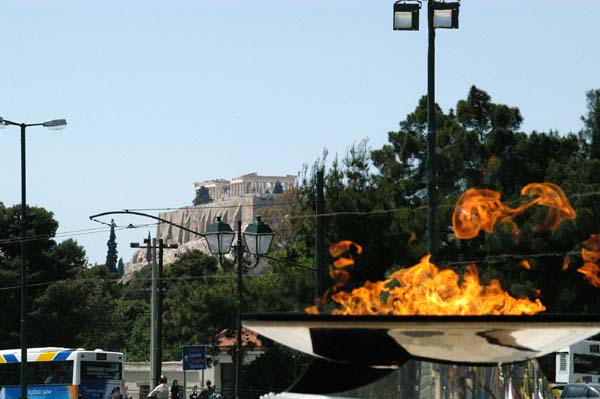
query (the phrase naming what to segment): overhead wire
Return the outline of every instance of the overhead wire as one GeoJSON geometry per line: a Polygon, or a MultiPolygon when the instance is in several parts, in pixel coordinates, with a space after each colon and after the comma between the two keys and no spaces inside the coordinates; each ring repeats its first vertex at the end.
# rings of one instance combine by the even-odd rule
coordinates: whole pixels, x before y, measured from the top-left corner
{"type": "MultiPolygon", "coordinates": [[[[107,227],[98,227],[94,228],[76,230],[60,232],[53,234],[45,234],[27,237],[23,240],[19,238],[11,239],[0,239],[0,245],[13,244],[22,242],[29,242],[34,241],[47,240],[56,238],[73,237],[77,236],[101,233],[107,232],[110,229],[107,227]]],[[[145,223],[147,224],[132,225],[130,224],[126,226],[115,226],[115,230],[118,231],[128,229],[142,228],[157,225],[160,223],[145,223]]]]}

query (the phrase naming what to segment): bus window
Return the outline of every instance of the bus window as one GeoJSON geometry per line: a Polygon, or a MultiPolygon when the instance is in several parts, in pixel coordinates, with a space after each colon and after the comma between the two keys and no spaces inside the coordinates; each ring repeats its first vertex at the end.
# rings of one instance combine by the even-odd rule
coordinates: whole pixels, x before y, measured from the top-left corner
{"type": "Polygon", "coordinates": [[[20,385],[20,363],[0,363],[0,387],[5,386],[20,385]]]}
{"type": "MultiPolygon", "coordinates": [[[[62,361],[58,362],[28,362],[28,385],[55,384],[66,384],[71,385],[73,377],[73,361],[62,361]]],[[[15,386],[20,385],[20,363],[2,363],[0,366],[0,386],[15,386]]]]}
{"type": "Polygon", "coordinates": [[[573,356],[573,361],[574,373],[582,374],[599,375],[600,373],[600,356],[580,354],[575,353],[573,356]]]}

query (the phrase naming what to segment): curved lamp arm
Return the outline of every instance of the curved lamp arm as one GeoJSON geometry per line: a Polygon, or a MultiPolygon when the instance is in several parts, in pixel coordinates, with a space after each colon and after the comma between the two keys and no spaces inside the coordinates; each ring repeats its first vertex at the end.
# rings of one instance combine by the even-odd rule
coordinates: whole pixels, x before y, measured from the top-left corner
{"type": "Polygon", "coordinates": [[[110,211],[97,214],[89,216],[90,221],[95,219],[95,218],[108,215],[119,214],[128,214],[147,217],[154,219],[167,224],[172,225],[183,230],[197,235],[205,238],[205,234],[190,229],[186,227],[159,217],[152,215],[140,212],[134,211],[130,211],[126,209],[121,211],[110,211]]]}

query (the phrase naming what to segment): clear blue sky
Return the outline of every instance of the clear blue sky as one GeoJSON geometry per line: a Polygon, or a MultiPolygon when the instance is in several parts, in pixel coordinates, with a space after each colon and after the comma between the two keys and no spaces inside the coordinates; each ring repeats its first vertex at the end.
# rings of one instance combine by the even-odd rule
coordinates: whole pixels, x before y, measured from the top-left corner
{"type": "MultiPolygon", "coordinates": [[[[426,91],[427,38],[423,14],[420,33],[392,31],[392,0],[370,0],[136,1],[3,0],[0,15],[0,117],[30,123],[65,117],[70,127],[56,133],[39,127],[27,130],[28,203],[54,211],[61,233],[97,227],[87,216],[109,210],[189,206],[194,195],[193,182],[215,178],[229,178],[254,171],[260,174],[296,174],[304,163],[313,163],[325,147],[342,155],[351,143],[369,137],[371,147],[379,148],[426,91]]],[[[585,90],[600,88],[600,2],[596,0],[462,0],[460,30],[437,30],[437,102],[446,110],[462,99],[473,84],[489,92],[494,101],[519,107],[525,119],[523,130],[575,132],[581,128],[580,116],[585,112],[585,90]]],[[[19,130],[13,126],[0,131],[0,201],[8,206],[20,203],[19,130]]],[[[87,251],[90,262],[104,263],[108,231],[97,234],[73,236],[87,251]]],[[[142,241],[149,229],[118,231],[119,255],[130,260],[129,241],[142,241]]],[[[118,217],[116,224],[147,223],[144,219],[118,217]]]]}

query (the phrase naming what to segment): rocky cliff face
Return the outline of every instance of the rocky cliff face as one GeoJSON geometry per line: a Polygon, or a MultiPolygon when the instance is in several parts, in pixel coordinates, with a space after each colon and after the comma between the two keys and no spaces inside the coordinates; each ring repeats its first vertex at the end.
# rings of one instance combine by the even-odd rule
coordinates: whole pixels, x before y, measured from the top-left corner
{"type": "MultiPolygon", "coordinates": [[[[191,230],[204,233],[209,225],[215,222],[217,216],[221,216],[223,222],[227,223],[235,230],[238,219],[242,221],[242,230],[259,215],[261,209],[270,208],[275,206],[277,195],[273,194],[251,195],[231,198],[198,206],[182,208],[174,211],[160,213],[159,217],[191,230]]],[[[175,226],[166,223],[162,223],[157,226],[156,237],[163,240],[167,244],[175,243],[179,244],[179,249],[164,250],[163,263],[168,264],[174,262],[180,254],[192,250],[197,250],[209,254],[210,252],[204,238],[175,226]]],[[[133,256],[131,261],[126,265],[125,276],[131,276],[147,264],[146,257],[146,249],[139,249],[133,256]]]]}

